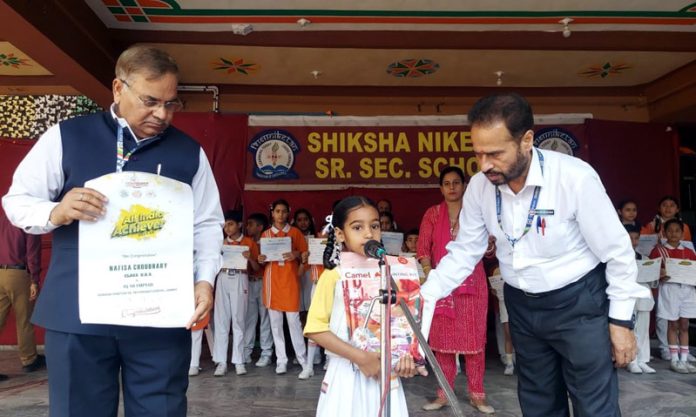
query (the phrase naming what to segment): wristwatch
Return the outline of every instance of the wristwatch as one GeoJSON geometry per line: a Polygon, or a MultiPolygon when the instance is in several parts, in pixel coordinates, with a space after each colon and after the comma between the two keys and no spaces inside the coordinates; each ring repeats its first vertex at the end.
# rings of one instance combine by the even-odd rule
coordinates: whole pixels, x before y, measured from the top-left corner
{"type": "Polygon", "coordinates": [[[635,314],[633,314],[630,320],[621,320],[610,317],[608,319],[608,323],[627,328],[631,330],[633,330],[635,326],[636,319],[635,314]]]}

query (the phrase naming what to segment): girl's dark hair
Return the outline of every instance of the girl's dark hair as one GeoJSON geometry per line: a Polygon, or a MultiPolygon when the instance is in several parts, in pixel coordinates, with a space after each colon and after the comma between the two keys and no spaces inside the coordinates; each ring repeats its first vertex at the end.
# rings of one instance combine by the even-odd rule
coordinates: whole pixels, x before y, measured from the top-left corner
{"type": "Polygon", "coordinates": [[[456,166],[447,166],[440,172],[439,181],[440,186],[444,185],[443,184],[444,178],[447,174],[452,173],[456,173],[460,178],[463,184],[464,183],[466,182],[465,177],[465,175],[461,168],[460,168],[456,166]]]}
{"type": "Polygon", "coordinates": [[[637,207],[638,205],[636,201],[632,199],[626,199],[619,202],[616,207],[617,210],[621,210],[627,205],[632,203],[633,204],[637,207]]]}
{"type": "Polygon", "coordinates": [[[331,227],[327,237],[327,244],[323,256],[323,264],[328,269],[334,269],[337,265],[334,254],[336,250],[336,245],[335,228],[343,228],[348,218],[350,212],[361,207],[369,206],[377,210],[376,204],[371,200],[363,196],[351,196],[343,199],[335,206],[332,215],[331,227]]]}
{"type": "Polygon", "coordinates": [[[407,232],[404,234],[404,238],[406,238],[409,236],[413,235],[418,236],[419,234],[419,230],[418,228],[415,228],[411,229],[407,232]]]}
{"type": "Polygon", "coordinates": [[[684,223],[680,219],[674,218],[669,220],[664,223],[664,228],[666,231],[668,227],[673,224],[677,224],[682,231],[683,233],[684,229],[684,223]]]}
{"type": "Polygon", "coordinates": [[[675,197],[670,195],[666,195],[659,200],[658,205],[658,209],[663,202],[671,200],[672,201],[676,204],[678,210],[680,207],[679,200],[675,197]]]}
{"type": "MultiPolygon", "coordinates": [[[[270,211],[272,215],[272,210],[273,211],[278,205],[284,205],[290,212],[290,206],[288,202],[284,199],[278,199],[274,201],[273,201],[270,206],[270,211]]],[[[271,215],[271,220],[272,218],[272,216],[271,215]]]]}
{"type": "Polygon", "coordinates": [[[258,213],[253,213],[246,219],[249,221],[253,221],[258,224],[261,225],[263,230],[267,229],[269,225],[269,221],[267,216],[263,213],[257,212],[258,213]]]}
{"type": "Polygon", "coordinates": [[[308,231],[312,236],[316,235],[314,220],[311,214],[308,210],[304,208],[300,208],[294,212],[293,219],[293,225],[297,227],[297,219],[300,214],[305,214],[308,218],[309,220],[309,224],[308,231]]]}

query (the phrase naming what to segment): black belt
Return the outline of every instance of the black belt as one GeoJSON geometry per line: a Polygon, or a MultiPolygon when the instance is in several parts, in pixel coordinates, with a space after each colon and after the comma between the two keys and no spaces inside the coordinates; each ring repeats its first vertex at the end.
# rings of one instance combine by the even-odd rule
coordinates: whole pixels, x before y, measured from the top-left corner
{"type": "Polygon", "coordinates": [[[10,265],[0,264],[0,269],[8,269],[21,270],[25,270],[26,268],[26,266],[21,264],[10,265]]]}

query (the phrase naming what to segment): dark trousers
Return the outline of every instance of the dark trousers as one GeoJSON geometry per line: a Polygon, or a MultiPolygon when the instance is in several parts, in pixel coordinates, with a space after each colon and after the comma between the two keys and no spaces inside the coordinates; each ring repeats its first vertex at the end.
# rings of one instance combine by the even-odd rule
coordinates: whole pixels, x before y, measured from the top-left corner
{"type": "Polygon", "coordinates": [[[150,335],[143,333],[138,337],[99,336],[74,334],[47,330],[45,340],[49,387],[49,417],[116,417],[119,399],[119,375],[123,391],[125,417],[142,416],[185,417],[187,409],[186,392],[188,385],[188,372],[191,348],[190,332],[183,329],[149,329],[150,335]]]}
{"type": "Polygon", "coordinates": [[[563,288],[534,296],[505,284],[504,293],[513,345],[515,349],[518,380],[518,396],[524,417],[569,417],[568,395],[572,401],[574,417],[620,417],[617,374],[611,358],[611,346],[608,330],[608,313],[609,303],[605,291],[607,286],[603,263],[580,280],[563,288]]]}

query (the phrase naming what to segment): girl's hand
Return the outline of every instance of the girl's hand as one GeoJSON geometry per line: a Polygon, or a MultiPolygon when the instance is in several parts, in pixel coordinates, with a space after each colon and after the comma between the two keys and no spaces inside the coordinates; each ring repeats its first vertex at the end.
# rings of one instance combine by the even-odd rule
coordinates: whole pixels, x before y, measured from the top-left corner
{"type": "Polygon", "coordinates": [[[261,254],[260,254],[258,258],[258,262],[261,263],[265,263],[267,258],[265,255],[261,254]]]}
{"type": "Polygon", "coordinates": [[[301,257],[301,263],[306,264],[308,261],[309,252],[308,251],[306,252],[302,252],[301,257]]]}
{"type": "Polygon", "coordinates": [[[283,253],[283,259],[286,261],[292,261],[296,259],[296,256],[294,252],[286,252],[288,253],[283,253]]]}
{"type": "Polygon", "coordinates": [[[366,377],[373,378],[377,378],[379,375],[381,366],[380,365],[380,354],[376,352],[363,352],[360,360],[356,362],[360,370],[366,377]]]}
{"type": "Polygon", "coordinates": [[[242,254],[243,257],[248,260],[250,256],[250,251],[246,250],[248,251],[244,251],[242,254]]]}
{"type": "Polygon", "coordinates": [[[395,371],[398,376],[402,378],[409,378],[413,377],[416,373],[416,367],[412,357],[410,354],[405,354],[407,355],[402,356],[399,361],[396,367],[395,371]]]}
{"type": "Polygon", "coordinates": [[[660,277],[660,282],[664,282],[669,280],[670,278],[670,276],[666,275],[660,277]]]}

